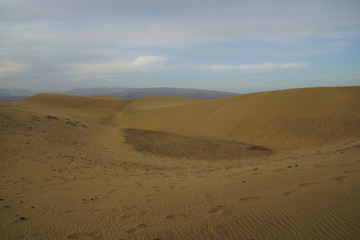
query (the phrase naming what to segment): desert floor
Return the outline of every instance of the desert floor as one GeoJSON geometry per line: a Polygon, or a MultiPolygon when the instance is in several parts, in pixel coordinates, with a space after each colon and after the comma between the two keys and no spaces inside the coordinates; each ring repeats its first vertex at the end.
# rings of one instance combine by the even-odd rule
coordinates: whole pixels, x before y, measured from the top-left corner
{"type": "Polygon", "coordinates": [[[157,97],[129,100],[107,97],[83,97],[49,94],[42,94],[20,101],[0,103],[0,239],[215,239],[258,240],[281,239],[360,239],[360,87],[303,89],[258,93],[205,101],[167,97],[157,97]]]}

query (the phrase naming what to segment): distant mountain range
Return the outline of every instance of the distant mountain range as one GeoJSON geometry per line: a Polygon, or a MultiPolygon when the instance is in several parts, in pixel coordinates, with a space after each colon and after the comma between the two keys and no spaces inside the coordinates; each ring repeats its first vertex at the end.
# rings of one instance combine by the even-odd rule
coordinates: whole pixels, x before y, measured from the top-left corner
{"type": "MultiPolygon", "coordinates": [[[[237,95],[239,94],[219,91],[203,90],[197,89],[175,88],[169,88],[165,87],[157,88],[130,88],[116,87],[114,88],[84,88],[74,89],[66,91],[55,93],[60,93],[73,95],[86,96],[101,96],[105,95],[122,98],[129,99],[139,98],[143,97],[152,96],[172,96],[192,98],[205,99],[211,99],[224,97],[237,95]]],[[[0,100],[10,101],[25,98],[37,94],[34,92],[26,90],[14,89],[0,89],[0,100]]]]}
{"type": "Polygon", "coordinates": [[[22,89],[0,89],[0,100],[3,101],[10,101],[22,99],[31,96],[35,94],[35,93],[31,91],[22,89]]]}
{"type": "Polygon", "coordinates": [[[68,94],[86,96],[96,96],[107,95],[120,98],[131,99],[144,97],[151,96],[172,96],[193,98],[204,99],[211,99],[230,96],[236,95],[238,94],[225,92],[195,89],[175,88],[170,88],[163,87],[159,88],[95,88],[75,89],[64,92],[64,93],[68,94]]]}

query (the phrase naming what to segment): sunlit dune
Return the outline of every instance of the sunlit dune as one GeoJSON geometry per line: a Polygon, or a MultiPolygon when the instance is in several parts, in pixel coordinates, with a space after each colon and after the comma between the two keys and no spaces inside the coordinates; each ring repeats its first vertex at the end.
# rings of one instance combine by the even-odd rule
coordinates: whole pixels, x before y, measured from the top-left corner
{"type": "Polygon", "coordinates": [[[320,88],[298,89],[257,93],[199,102],[188,105],[158,110],[145,111],[128,114],[122,118],[124,125],[133,128],[164,131],[182,134],[208,136],[266,145],[274,147],[319,147],[326,144],[353,139],[358,140],[360,129],[360,123],[358,117],[360,97],[360,87],[346,87],[342,88],[320,88]]]}
{"type": "Polygon", "coordinates": [[[283,239],[360,239],[360,209],[358,205],[360,198],[360,87],[335,87],[331,88],[311,88],[264,92],[207,100],[173,97],[148,97],[132,100],[105,96],[99,97],[86,97],[58,94],[39,94],[23,100],[10,102],[0,101],[0,239],[234,239],[238,240],[283,239]]]}

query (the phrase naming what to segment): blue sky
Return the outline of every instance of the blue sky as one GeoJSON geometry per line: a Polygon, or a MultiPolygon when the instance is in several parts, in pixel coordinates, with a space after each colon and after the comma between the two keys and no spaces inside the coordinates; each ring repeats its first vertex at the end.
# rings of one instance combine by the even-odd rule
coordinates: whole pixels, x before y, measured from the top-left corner
{"type": "Polygon", "coordinates": [[[0,88],[12,88],[29,89],[35,91],[51,91],[90,87],[178,87],[222,90],[242,93],[278,89],[324,86],[347,86],[360,85],[360,0],[305,0],[301,1],[285,0],[256,0],[252,1],[232,0],[184,0],[180,1],[168,0],[28,0],[0,0],[0,88]]]}

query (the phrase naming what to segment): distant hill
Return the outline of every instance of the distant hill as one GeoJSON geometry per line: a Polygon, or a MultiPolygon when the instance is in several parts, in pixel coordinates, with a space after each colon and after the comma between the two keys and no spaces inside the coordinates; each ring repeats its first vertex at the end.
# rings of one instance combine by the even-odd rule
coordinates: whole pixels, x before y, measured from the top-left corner
{"type": "Polygon", "coordinates": [[[226,92],[206,90],[195,89],[177,88],[170,88],[163,87],[159,88],[95,88],[73,89],[62,93],[68,94],[84,96],[100,96],[105,95],[122,98],[128,99],[132,99],[153,96],[168,96],[181,97],[203,99],[212,99],[231,96],[238,95],[240,94],[226,92]]]}
{"type": "MultiPolygon", "coordinates": [[[[203,100],[219,98],[237,95],[240,94],[219,91],[203,90],[197,89],[175,88],[169,88],[165,87],[157,88],[131,88],[121,87],[109,88],[104,87],[100,88],[85,88],[73,89],[65,91],[52,93],[59,93],[72,95],[85,96],[104,96],[104,95],[121,98],[128,99],[133,99],[145,97],[158,96],[185,97],[188,98],[204,99],[203,100]]],[[[5,101],[10,101],[22,99],[36,94],[37,93],[28,90],[18,89],[0,89],[0,100],[5,101]]]]}
{"type": "Polygon", "coordinates": [[[22,89],[0,89],[0,101],[9,101],[22,99],[31,96],[35,94],[35,93],[31,91],[22,89]]]}

